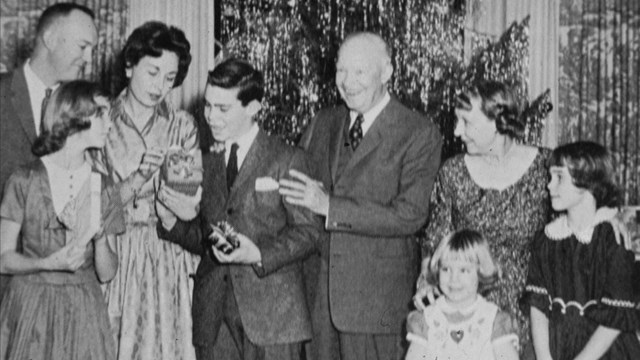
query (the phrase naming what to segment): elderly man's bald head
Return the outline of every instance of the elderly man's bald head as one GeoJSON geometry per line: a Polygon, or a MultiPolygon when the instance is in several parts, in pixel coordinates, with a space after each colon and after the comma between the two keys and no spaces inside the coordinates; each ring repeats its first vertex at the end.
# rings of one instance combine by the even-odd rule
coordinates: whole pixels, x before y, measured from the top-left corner
{"type": "Polygon", "coordinates": [[[391,62],[391,52],[386,42],[377,34],[369,32],[356,32],[348,35],[343,42],[340,48],[339,52],[348,46],[356,46],[360,48],[366,48],[368,53],[374,58],[379,59],[385,64],[391,62]]]}
{"type": "Polygon", "coordinates": [[[336,84],[340,94],[349,109],[362,114],[366,113],[383,99],[387,91],[386,85],[393,72],[388,47],[382,38],[375,34],[367,32],[361,32],[349,35],[342,44],[339,51],[336,66],[336,84]]]}

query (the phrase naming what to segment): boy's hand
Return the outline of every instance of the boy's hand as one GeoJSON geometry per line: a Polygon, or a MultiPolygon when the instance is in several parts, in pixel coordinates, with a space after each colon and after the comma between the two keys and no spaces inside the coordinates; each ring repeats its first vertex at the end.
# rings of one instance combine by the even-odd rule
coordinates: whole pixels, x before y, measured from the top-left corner
{"type": "Polygon", "coordinates": [[[213,254],[220,263],[231,263],[251,265],[256,264],[260,264],[262,259],[260,251],[253,241],[244,235],[237,232],[236,238],[239,243],[239,247],[235,249],[229,254],[225,254],[214,246],[211,246],[213,254]]]}

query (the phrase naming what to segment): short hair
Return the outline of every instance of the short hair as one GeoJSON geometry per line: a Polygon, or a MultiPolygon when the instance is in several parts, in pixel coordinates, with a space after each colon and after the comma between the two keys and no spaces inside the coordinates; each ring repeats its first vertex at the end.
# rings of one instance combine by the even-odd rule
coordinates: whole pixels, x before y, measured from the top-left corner
{"type": "Polygon", "coordinates": [[[237,97],[245,107],[248,103],[254,100],[261,102],[264,95],[264,79],[262,73],[256,69],[248,62],[235,58],[229,58],[216,66],[213,70],[209,72],[207,81],[208,85],[228,89],[239,88],[237,97]]]}
{"type": "Polygon", "coordinates": [[[156,21],[149,21],[136,28],[128,38],[122,52],[123,66],[124,69],[134,66],[144,57],[148,56],[156,58],[161,56],[164,51],[169,51],[175,53],[179,60],[177,73],[173,85],[174,88],[180,86],[186,77],[192,58],[190,52],[191,46],[184,33],[181,29],[173,26],[169,26],[164,23],[156,21]]]}
{"type": "Polygon", "coordinates": [[[462,229],[448,234],[438,245],[429,263],[429,272],[427,278],[427,282],[435,286],[439,286],[439,271],[443,260],[452,259],[462,259],[474,263],[478,265],[478,273],[479,283],[478,292],[485,293],[494,288],[501,275],[500,269],[496,264],[492,256],[487,240],[478,231],[467,229],[462,229]]]}
{"type": "Polygon", "coordinates": [[[65,2],[61,3],[57,3],[46,8],[41,15],[38,20],[36,28],[36,34],[40,36],[53,24],[59,19],[68,15],[75,10],[80,11],[88,15],[91,19],[95,19],[95,15],[93,11],[87,7],[79,4],[65,2]]]}
{"type": "Polygon", "coordinates": [[[365,40],[374,46],[384,56],[384,60],[391,62],[391,50],[389,46],[385,40],[379,35],[375,33],[371,32],[362,31],[360,32],[349,33],[343,41],[338,52],[338,56],[343,46],[354,40],[359,39],[365,40]]]}
{"type": "Polygon", "coordinates": [[[456,101],[455,108],[470,111],[472,110],[471,98],[480,99],[480,109],[485,116],[496,123],[496,128],[499,133],[515,139],[521,138],[524,132],[525,125],[520,116],[520,110],[519,105],[511,89],[506,85],[497,81],[480,80],[474,83],[467,89],[456,96],[456,101]]]}
{"type": "Polygon", "coordinates": [[[41,126],[41,133],[32,146],[32,152],[38,157],[57,152],[65,146],[68,137],[91,127],[90,117],[108,110],[96,102],[96,97],[108,97],[97,83],[90,82],[83,80],[74,80],[60,85],[52,94],[47,104],[41,126]]]}
{"type": "Polygon", "coordinates": [[[619,205],[620,197],[620,193],[614,177],[615,175],[612,156],[602,145],[589,141],[579,141],[559,146],[553,150],[552,154],[549,160],[549,166],[567,167],[575,186],[589,191],[595,199],[597,208],[605,206],[615,207],[619,205]]]}

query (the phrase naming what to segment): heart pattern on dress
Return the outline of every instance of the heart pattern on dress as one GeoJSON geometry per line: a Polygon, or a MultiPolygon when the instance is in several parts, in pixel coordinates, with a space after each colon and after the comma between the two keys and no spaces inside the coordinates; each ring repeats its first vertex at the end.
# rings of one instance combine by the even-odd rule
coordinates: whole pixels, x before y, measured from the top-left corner
{"type": "Polygon", "coordinates": [[[464,331],[462,330],[459,330],[455,331],[451,331],[450,334],[451,338],[457,343],[459,343],[462,339],[464,336],[464,331]]]}

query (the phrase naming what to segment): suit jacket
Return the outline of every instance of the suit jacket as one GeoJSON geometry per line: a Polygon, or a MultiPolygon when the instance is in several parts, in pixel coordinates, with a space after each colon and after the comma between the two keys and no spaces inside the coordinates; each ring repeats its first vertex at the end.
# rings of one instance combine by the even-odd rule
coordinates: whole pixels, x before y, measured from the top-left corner
{"type": "MultiPolygon", "coordinates": [[[[11,174],[20,166],[34,161],[37,157],[31,153],[31,148],[36,137],[36,133],[29,93],[22,65],[13,72],[0,75],[0,202],[3,197],[5,184],[11,174]]],[[[0,300],[2,300],[11,276],[7,275],[0,275],[0,300]]]]}
{"type": "Polygon", "coordinates": [[[248,152],[230,192],[226,189],[226,169],[224,153],[208,153],[203,157],[204,175],[200,217],[195,221],[185,223],[180,221],[168,232],[159,224],[158,231],[161,238],[167,239],[203,256],[196,274],[193,301],[194,345],[208,345],[214,342],[221,322],[224,297],[225,281],[231,281],[233,290],[245,332],[252,342],[259,346],[300,342],[311,337],[310,317],[305,298],[301,260],[312,252],[316,247],[321,228],[321,219],[308,210],[286,203],[276,189],[269,191],[255,191],[256,179],[269,177],[275,180],[288,176],[288,170],[293,168],[308,172],[309,168],[304,152],[267,136],[261,129],[248,152]],[[233,265],[221,265],[208,255],[202,239],[210,232],[208,224],[213,224],[225,219],[239,232],[249,237],[260,248],[263,266],[233,265]]]}
{"type": "Polygon", "coordinates": [[[312,163],[316,165],[316,175],[331,192],[329,211],[325,224],[330,241],[320,248],[329,262],[329,297],[331,317],[337,329],[344,332],[373,333],[401,333],[402,324],[409,310],[419,266],[419,247],[414,235],[427,220],[429,198],[439,164],[442,141],[437,127],[429,120],[410,110],[392,98],[372,124],[340,175],[336,174],[341,146],[345,146],[344,128],[349,112],[345,105],[322,111],[312,121],[299,144],[310,152],[312,163]]]}
{"type": "Polygon", "coordinates": [[[36,159],[31,150],[32,145],[36,138],[36,131],[29,94],[23,67],[19,67],[12,73],[0,75],[0,198],[3,196],[5,183],[8,178],[18,166],[28,163],[36,159]]]}

